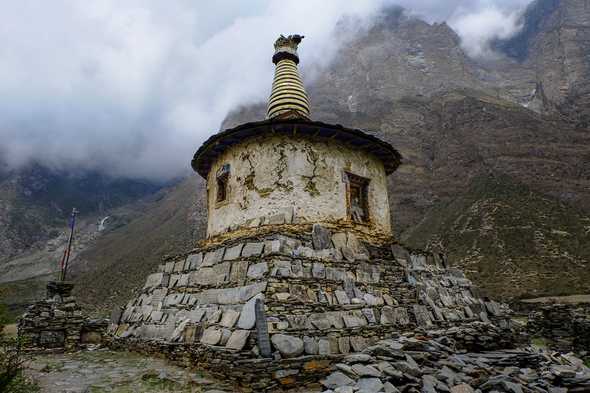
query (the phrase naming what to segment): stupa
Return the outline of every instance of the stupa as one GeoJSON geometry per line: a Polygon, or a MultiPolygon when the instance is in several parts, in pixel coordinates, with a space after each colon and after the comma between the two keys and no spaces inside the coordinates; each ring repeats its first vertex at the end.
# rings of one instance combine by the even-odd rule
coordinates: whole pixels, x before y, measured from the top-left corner
{"type": "Polygon", "coordinates": [[[111,329],[114,346],[164,353],[218,373],[256,391],[302,383],[324,375],[335,361],[351,353],[358,352],[381,339],[411,331],[491,322],[500,327],[507,323],[504,306],[482,298],[462,272],[449,268],[445,255],[408,249],[393,239],[386,178],[400,166],[401,156],[392,145],[362,131],[311,120],[311,105],[298,71],[299,56],[297,50],[303,36],[294,35],[277,39],[272,59],[276,67],[266,120],[244,124],[213,135],[197,150],[191,165],[207,182],[208,219],[207,238],[199,242],[195,249],[165,261],[156,273],[150,274],[138,295],[122,310],[113,314],[111,329]]]}

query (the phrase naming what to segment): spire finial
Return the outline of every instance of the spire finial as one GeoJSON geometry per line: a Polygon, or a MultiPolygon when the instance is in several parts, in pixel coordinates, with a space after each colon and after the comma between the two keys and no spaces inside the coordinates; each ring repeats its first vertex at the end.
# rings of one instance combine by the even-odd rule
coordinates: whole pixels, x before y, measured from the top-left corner
{"type": "Polygon", "coordinates": [[[299,60],[297,49],[304,36],[300,35],[290,35],[286,37],[282,35],[274,43],[275,52],[272,59],[276,67],[274,80],[268,106],[267,118],[309,118],[309,101],[299,74],[297,66],[299,60]]]}

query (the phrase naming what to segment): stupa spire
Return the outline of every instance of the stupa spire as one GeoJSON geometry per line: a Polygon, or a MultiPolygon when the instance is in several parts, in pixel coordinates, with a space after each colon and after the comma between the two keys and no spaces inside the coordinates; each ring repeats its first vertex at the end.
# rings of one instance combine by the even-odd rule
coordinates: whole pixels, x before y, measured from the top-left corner
{"type": "Polygon", "coordinates": [[[297,50],[298,45],[304,37],[299,35],[291,35],[287,37],[281,35],[274,44],[275,52],[272,60],[276,66],[274,79],[268,105],[267,118],[309,118],[310,110],[309,100],[298,71],[297,65],[299,61],[297,50]]]}

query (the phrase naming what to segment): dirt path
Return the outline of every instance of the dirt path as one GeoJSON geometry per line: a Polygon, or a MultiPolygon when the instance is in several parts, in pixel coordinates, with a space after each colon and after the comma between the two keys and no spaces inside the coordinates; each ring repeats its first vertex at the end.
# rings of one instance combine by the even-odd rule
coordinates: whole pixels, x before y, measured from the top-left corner
{"type": "Polygon", "coordinates": [[[234,392],[232,388],[218,381],[211,380],[202,375],[173,365],[162,359],[152,358],[133,353],[115,352],[108,350],[97,350],[66,354],[40,355],[27,362],[26,369],[26,374],[34,379],[39,385],[42,393],[100,393],[104,392],[119,393],[140,393],[149,392],[153,393],[176,392],[182,393],[217,392],[234,392]]]}

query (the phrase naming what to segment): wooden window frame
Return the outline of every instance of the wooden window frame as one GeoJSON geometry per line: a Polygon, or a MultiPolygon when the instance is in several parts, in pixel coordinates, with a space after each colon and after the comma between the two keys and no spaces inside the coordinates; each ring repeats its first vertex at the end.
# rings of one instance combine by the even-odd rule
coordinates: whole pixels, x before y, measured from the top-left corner
{"type": "Polygon", "coordinates": [[[363,224],[365,225],[370,223],[369,196],[369,187],[371,179],[367,178],[348,172],[344,172],[344,176],[346,187],[346,194],[347,216],[348,220],[358,224],[363,224]],[[359,220],[354,217],[354,208],[352,199],[353,197],[353,191],[356,187],[359,191],[359,194],[361,199],[360,203],[360,207],[364,216],[359,220]]]}
{"type": "Polygon", "coordinates": [[[223,205],[228,203],[230,194],[229,180],[230,174],[230,164],[225,164],[217,171],[215,179],[215,203],[216,207],[223,205]]]}

